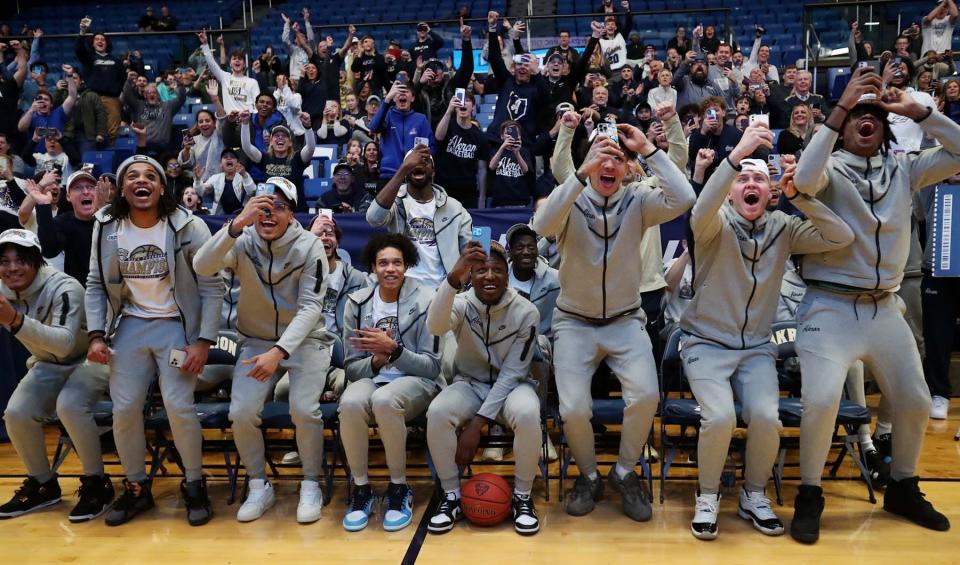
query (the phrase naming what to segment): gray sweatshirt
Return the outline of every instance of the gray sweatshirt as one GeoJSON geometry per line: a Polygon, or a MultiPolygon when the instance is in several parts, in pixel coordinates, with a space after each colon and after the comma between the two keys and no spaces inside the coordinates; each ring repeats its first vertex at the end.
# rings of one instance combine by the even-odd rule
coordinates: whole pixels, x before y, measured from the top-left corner
{"type": "Polygon", "coordinates": [[[910,247],[912,192],[945,179],[960,171],[960,126],[934,109],[928,117],[919,123],[925,134],[938,140],[942,145],[917,152],[860,157],[841,149],[832,152],[839,134],[826,126],[814,135],[799,160],[794,182],[799,191],[818,198],[847,222],[856,237],[852,244],[841,249],[808,255],[802,262],[803,278],[809,283],[825,283],[837,289],[895,291],[901,282],[910,247]]]}
{"type": "Polygon", "coordinates": [[[641,305],[640,283],[644,279],[641,240],[648,228],[673,219],[689,209],[696,197],[692,188],[682,173],[664,152],[658,150],[644,158],[660,180],[661,188],[646,190],[633,185],[621,188],[609,197],[604,197],[587,185],[582,185],[574,174],[554,190],[535,214],[531,227],[540,235],[556,237],[563,260],[559,269],[561,289],[557,302],[558,309],[585,319],[600,323],[639,310],[641,305]]]}
{"type": "Polygon", "coordinates": [[[337,322],[337,328],[327,328],[328,331],[335,331],[339,336],[342,332],[344,315],[347,302],[349,295],[371,284],[371,280],[368,274],[339,259],[337,260],[344,270],[344,280],[335,298],[335,315],[337,322]]]}
{"type": "Polygon", "coordinates": [[[83,302],[84,288],[76,279],[50,266],[42,266],[29,287],[20,292],[13,291],[0,281],[0,295],[7,299],[17,312],[23,315],[23,322],[16,332],[11,332],[27,349],[32,355],[29,367],[35,360],[65,365],[83,362],[88,343],[86,333],[81,327],[85,325],[83,302]]]}
{"type": "Polygon", "coordinates": [[[454,365],[457,379],[480,383],[490,388],[477,414],[490,420],[496,419],[509,393],[521,383],[530,380],[530,366],[537,343],[537,327],[540,321],[537,308],[509,287],[496,305],[489,306],[481,302],[472,289],[460,294],[445,280],[439,288],[429,309],[427,324],[432,335],[441,336],[453,330],[457,343],[454,365]]]}
{"type": "MultiPolygon", "coordinates": [[[[223,284],[219,275],[205,276],[194,271],[193,258],[200,248],[210,237],[209,229],[203,220],[179,206],[167,219],[168,230],[165,249],[175,251],[168,255],[169,270],[173,275],[173,290],[187,342],[193,344],[198,338],[215,343],[219,332],[223,297],[223,284]]],[[[120,274],[117,239],[117,231],[120,221],[111,215],[111,207],[107,206],[97,212],[93,234],[89,273],[85,293],[85,307],[88,332],[103,332],[109,336],[115,329],[126,293],[124,281],[120,274]]]]}
{"type": "MultiPolygon", "coordinates": [[[[405,278],[397,303],[398,324],[403,351],[397,360],[388,364],[410,376],[416,376],[437,381],[440,386],[445,385],[440,372],[440,339],[431,335],[426,326],[427,310],[434,293],[431,289],[421,286],[415,279],[405,278]]],[[[372,367],[372,356],[369,352],[358,351],[353,348],[349,339],[357,328],[373,328],[376,322],[373,318],[374,293],[379,291],[379,283],[349,294],[343,319],[343,338],[345,349],[345,371],[347,380],[351,382],[366,378],[375,378],[379,372],[372,367]]]]}
{"type": "Polygon", "coordinates": [[[743,218],[727,200],[729,191],[740,168],[734,168],[729,159],[724,159],[707,182],[691,212],[690,224],[694,240],[694,296],[679,322],[683,331],[731,349],[744,349],[758,346],[770,341],[772,324],[777,309],[786,260],[790,255],[823,252],[844,247],[852,242],[853,234],[849,227],[825,205],[810,197],[799,195],[791,202],[807,216],[807,220],[778,211],[766,212],[754,221],[743,218]]]}
{"type": "MultiPolygon", "coordinates": [[[[459,201],[447,195],[443,188],[434,183],[433,190],[437,206],[434,218],[434,228],[441,261],[445,275],[455,265],[467,243],[472,239],[472,217],[459,201]]],[[[383,208],[375,199],[371,204],[366,213],[367,222],[373,227],[384,227],[388,232],[409,235],[408,216],[408,204],[414,200],[407,192],[407,187],[405,183],[400,188],[394,203],[390,209],[383,208]]]]}
{"type": "Polygon", "coordinates": [[[257,233],[254,226],[247,226],[236,239],[229,234],[230,222],[224,225],[198,252],[194,259],[194,266],[198,274],[216,277],[221,269],[228,268],[236,274],[240,289],[237,304],[236,328],[241,335],[274,342],[289,355],[307,338],[330,340],[324,329],[322,303],[325,292],[328,267],[323,245],[319,238],[302,228],[298,222],[292,222],[282,236],[272,241],[265,241],[257,233]]]}
{"type": "Polygon", "coordinates": [[[545,258],[539,256],[534,272],[533,281],[528,299],[537,309],[540,319],[538,333],[547,336],[551,336],[552,317],[560,290],[559,272],[554,268],[550,267],[545,258]]]}

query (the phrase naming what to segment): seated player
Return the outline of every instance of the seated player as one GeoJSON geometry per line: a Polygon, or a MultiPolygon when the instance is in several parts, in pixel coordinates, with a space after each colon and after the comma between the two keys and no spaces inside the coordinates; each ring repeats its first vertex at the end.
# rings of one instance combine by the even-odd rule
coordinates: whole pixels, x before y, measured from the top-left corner
{"type": "Polygon", "coordinates": [[[815,199],[797,194],[791,180],[796,165],[789,166],[780,184],[784,195],[809,219],[805,220],[777,211],[765,210],[770,196],[770,180],[766,161],[746,158],[761,147],[772,147],[773,133],[764,124],[748,127],[740,141],[712,174],[691,211],[690,222],[693,237],[694,295],[679,324],[683,332],[681,357],[688,382],[700,406],[701,422],[697,457],[699,485],[691,531],[699,539],[717,538],[721,475],[737,420],[734,397],[742,404],[742,418],[747,424],[745,483],[739,497],[738,515],[766,535],[781,535],[785,530],[765,494],[765,487],[779,449],[780,424],[778,409],[779,388],[776,364],[777,346],[771,340],[771,328],[778,306],[785,261],[792,254],[817,253],[844,247],[853,241],[853,232],[835,213],[815,199]]]}
{"type": "Polygon", "coordinates": [[[0,507],[0,519],[11,518],[59,503],[62,490],[47,458],[43,427],[44,422],[56,413],[69,435],[82,463],[84,475],[80,479],[79,501],[68,517],[73,523],[90,520],[106,512],[114,497],[113,485],[104,471],[98,430],[92,416],[92,407],[107,389],[108,373],[104,366],[83,364],[87,345],[83,301],[83,287],[76,279],[45,264],[37,236],[26,230],[10,229],[0,234],[0,324],[23,344],[31,354],[26,375],[17,386],[4,412],[4,419],[9,437],[27,469],[27,478],[11,500],[0,507]]]}
{"type": "Polygon", "coordinates": [[[530,366],[537,343],[539,316],[535,307],[508,286],[509,270],[506,251],[496,242],[491,243],[489,256],[477,242],[471,242],[438,290],[428,312],[427,323],[432,335],[441,336],[452,330],[457,341],[454,382],[441,392],[428,408],[427,434],[429,448],[445,495],[428,525],[429,532],[440,533],[450,531],[461,517],[459,465],[468,465],[473,460],[484,425],[500,422],[514,430],[513,450],[516,458],[513,510],[515,529],[519,534],[530,535],[538,533],[540,525],[531,494],[537,470],[541,444],[540,404],[536,384],[530,377],[530,366]],[[470,290],[457,294],[469,279],[472,285],[470,290]]]}
{"type": "Polygon", "coordinates": [[[353,479],[353,487],[343,525],[347,531],[359,531],[367,526],[375,499],[368,477],[369,426],[376,424],[384,447],[391,480],[386,491],[383,526],[386,531],[397,531],[409,525],[413,517],[413,492],[406,482],[406,423],[423,414],[441,387],[439,338],[432,337],[425,324],[427,309],[434,292],[405,274],[418,263],[417,247],[401,234],[378,234],[371,238],[364,250],[363,262],[371,265],[377,283],[349,295],[343,319],[343,333],[346,353],[345,368],[348,383],[340,400],[339,413],[341,435],[347,460],[353,479]]]}
{"type": "Polygon", "coordinates": [[[239,281],[236,327],[241,337],[232,382],[230,417],[235,442],[250,479],[248,496],[237,512],[237,521],[246,522],[258,519],[274,502],[274,490],[266,476],[263,434],[259,427],[264,403],[272,393],[282,370],[290,377],[290,416],[296,427],[296,440],[304,468],[296,521],[309,524],[321,518],[322,497],[318,480],[322,465],[323,421],[319,403],[325,381],[315,375],[325,375],[330,361],[330,340],[323,327],[322,305],[328,268],[322,243],[295,220],[293,212],[297,205],[297,190],[293,183],[281,177],[271,177],[265,183],[274,187],[274,194],[260,194],[249,200],[239,215],[226,225],[201,248],[194,259],[195,268],[200,275],[214,276],[223,268],[231,269],[239,281]]]}

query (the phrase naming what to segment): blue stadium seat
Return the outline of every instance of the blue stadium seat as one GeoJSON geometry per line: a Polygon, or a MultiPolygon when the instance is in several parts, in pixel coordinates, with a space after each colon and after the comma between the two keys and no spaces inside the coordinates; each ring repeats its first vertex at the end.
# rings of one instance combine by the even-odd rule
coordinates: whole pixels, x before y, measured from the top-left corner
{"type": "Polygon", "coordinates": [[[111,173],[115,171],[117,165],[115,152],[110,150],[104,150],[100,151],[87,151],[82,154],[81,159],[81,163],[93,163],[96,173],[101,174],[109,172],[111,173]]]}
{"type": "Polygon", "coordinates": [[[323,178],[324,179],[317,178],[309,179],[304,179],[304,194],[308,201],[313,202],[317,201],[323,194],[331,189],[331,183],[329,179],[323,178]]]}

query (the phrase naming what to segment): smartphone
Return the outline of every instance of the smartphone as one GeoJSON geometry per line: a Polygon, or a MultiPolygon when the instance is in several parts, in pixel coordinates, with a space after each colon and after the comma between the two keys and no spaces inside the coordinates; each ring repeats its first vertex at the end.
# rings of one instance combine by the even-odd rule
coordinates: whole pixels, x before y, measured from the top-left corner
{"type": "Polygon", "coordinates": [[[894,76],[898,78],[902,76],[902,71],[899,69],[903,62],[901,57],[897,56],[892,59],[890,64],[895,68],[894,76]]]}
{"type": "Polygon", "coordinates": [[[94,164],[92,163],[84,163],[79,169],[83,171],[92,174],[94,169],[94,164]]]}
{"type": "Polygon", "coordinates": [[[183,132],[183,142],[184,144],[189,143],[192,139],[192,137],[188,129],[183,132]]]}
{"type": "Polygon", "coordinates": [[[732,61],[726,61],[723,65],[726,69],[730,69],[731,70],[733,69],[733,65],[732,61]]]}
{"type": "Polygon", "coordinates": [[[36,127],[35,132],[36,136],[41,138],[46,137],[47,132],[47,128],[45,127],[36,127]]]}
{"type": "MultiPolygon", "coordinates": [[[[275,185],[267,183],[258,183],[255,193],[255,196],[270,196],[274,195],[275,191],[275,185]]],[[[260,209],[263,211],[266,217],[272,217],[272,211],[267,208],[260,209]]]]}
{"type": "Polygon", "coordinates": [[[525,24],[524,20],[521,19],[521,20],[516,21],[514,24],[515,28],[517,26],[524,26],[525,24]]]}
{"type": "Polygon", "coordinates": [[[33,68],[33,72],[38,75],[42,73],[42,67],[38,66],[34,66],[33,68]]]}
{"type": "Polygon", "coordinates": [[[463,105],[465,101],[465,96],[466,92],[464,88],[456,88],[455,91],[455,98],[457,98],[461,106],[462,105],[463,105]]]}
{"type": "Polygon", "coordinates": [[[709,119],[717,120],[718,117],[716,109],[712,108],[711,108],[707,110],[706,115],[709,119]]]}
{"type": "Polygon", "coordinates": [[[605,121],[597,124],[596,126],[598,134],[606,137],[619,144],[619,140],[618,131],[614,124],[605,121]]]}
{"type": "Polygon", "coordinates": [[[317,211],[319,215],[324,216],[332,220],[333,218],[333,210],[328,208],[321,208],[317,211]]]}
{"type": "Polygon", "coordinates": [[[491,237],[492,231],[490,227],[486,226],[474,226],[472,229],[472,238],[481,244],[485,253],[489,254],[490,252],[491,237]]]}
{"type": "Polygon", "coordinates": [[[395,81],[400,84],[406,86],[409,82],[409,77],[404,73],[398,73],[395,78],[395,81]]]}
{"type": "Polygon", "coordinates": [[[179,349],[171,349],[168,361],[169,366],[176,368],[181,368],[185,362],[187,355],[186,351],[179,349]]]}
{"type": "Polygon", "coordinates": [[[518,126],[511,125],[506,128],[505,133],[510,137],[517,141],[521,140],[520,139],[520,134],[518,126]]]}
{"type": "Polygon", "coordinates": [[[749,123],[751,126],[758,123],[761,123],[765,125],[769,128],[769,114],[751,114],[749,117],[749,123]]]}
{"type": "Polygon", "coordinates": [[[426,147],[429,147],[429,139],[425,137],[415,137],[414,142],[414,147],[422,145],[426,147]]]}
{"type": "Polygon", "coordinates": [[[870,61],[860,61],[856,64],[858,69],[864,69],[868,72],[875,72],[875,68],[870,61]]]}
{"type": "Polygon", "coordinates": [[[768,163],[769,163],[775,166],[778,172],[777,174],[782,174],[781,158],[780,154],[772,153],[768,155],[768,163]]]}

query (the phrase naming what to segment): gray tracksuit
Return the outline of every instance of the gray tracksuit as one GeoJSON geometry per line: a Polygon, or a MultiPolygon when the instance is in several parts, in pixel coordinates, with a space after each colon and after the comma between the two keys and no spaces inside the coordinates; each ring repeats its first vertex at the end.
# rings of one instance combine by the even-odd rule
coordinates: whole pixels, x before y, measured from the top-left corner
{"type": "Polygon", "coordinates": [[[693,204],[696,196],[683,174],[662,151],[656,151],[645,159],[660,179],[661,189],[643,189],[631,184],[606,199],[572,175],[554,190],[535,214],[531,227],[540,235],[556,236],[562,260],[559,272],[561,288],[552,325],[554,340],[553,360],[565,432],[580,471],[589,475],[596,471],[590,390],[591,377],[599,363],[605,359],[622,384],[625,407],[619,462],[624,468],[633,468],[638,460],[658,403],[659,389],[649,336],[646,334],[640,284],[644,277],[641,241],[648,227],[676,218],[693,204]]]}
{"type": "Polygon", "coordinates": [[[49,266],[42,266],[31,285],[21,292],[13,291],[0,282],[0,293],[23,317],[23,323],[15,333],[5,326],[30,352],[27,375],[18,384],[4,411],[4,419],[9,437],[24,463],[28,474],[42,482],[50,479],[52,473],[45,446],[43,423],[56,413],[69,434],[80,457],[85,475],[103,475],[98,429],[91,414],[93,404],[103,396],[107,386],[107,371],[83,364],[87,347],[83,303],[84,289],[76,279],[49,266]]]}
{"type": "Polygon", "coordinates": [[[181,349],[202,339],[215,344],[218,334],[223,288],[220,276],[200,276],[193,270],[193,257],[210,236],[209,228],[200,218],[179,207],[167,218],[168,231],[165,245],[175,301],[179,311],[178,319],[145,319],[125,317],[120,321],[121,308],[128,295],[119,267],[117,231],[121,221],[112,215],[110,206],[97,212],[92,241],[91,266],[85,293],[85,307],[88,331],[106,332],[114,350],[110,363],[110,391],[113,407],[115,440],[127,479],[134,481],[145,481],[144,454],[146,449],[143,425],[143,407],[151,383],[158,374],[161,393],[176,445],[182,459],[187,480],[198,480],[202,477],[201,430],[194,404],[196,377],[169,366],[170,351],[175,348],[181,349]]]}
{"type": "Polygon", "coordinates": [[[551,336],[551,326],[557,298],[560,291],[559,272],[554,268],[550,267],[546,259],[539,257],[534,272],[533,282],[528,300],[537,308],[540,320],[538,330],[538,335],[547,337],[551,336]]]}
{"type": "Polygon", "coordinates": [[[806,286],[792,260],[788,259],[785,268],[780,288],[780,297],[778,303],[776,315],[774,320],[777,322],[796,322],[796,312],[806,291],[806,286]]]}
{"type": "Polygon", "coordinates": [[[343,283],[336,296],[336,312],[337,328],[326,328],[336,333],[342,337],[343,319],[349,295],[370,285],[370,278],[368,274],[340,260],[340,263],[344,269],[344,278],[343,283]]]}
{"type": "Polygon", "coordinates": [[[389,366],[403,371],[405,375],[380,386],[373,381],[378,372],[372,367],[372,354],[353,349],[350,338],[358,328],[374,328],[373,309],[374,293],[379,291],[379,283],[359,290],[349,296],[344,314],[343,334],[345,350],[345,370],[348,383],[341,397],[338,409],[342,441],[349,466],[359,485],[366,482],[369,445],[369,425],[376,423],[383,443],[392,483],[405,483],[407,423],[423,414],[444,383],[440,370],[440,339],[431,335],[426,326],[427,310],[434,291],[418,284],[414,279],[405,278],[397,302],[397,325],[404,350],[399,358],[389,366]]]}
{"type": "Polygon", "coordinates": [[[748,425],[746,455],[745,488],[756,493],[763,491],[779,448],[778,382],[775,364],[776,347],[771,341],[771,326],[777,309],[785,263],[790,255],[827,251],[848,245],[854,237],[850,228],[826,206],[801,194],[792,201],[809,218],[805,220],[778,211],[766,212],[754,221],[743,218],[726,199],[740,169],[725,158],[705,186],[692,210],[690,219],[695,259],[694,297],[681,318],[680,325],[685,334],[681,356],[690,386],[701,407],[701,424],[697,458],[701,493],[719,493],[720,478],[737,418],[734,406],[734,396],[741,401],[743,419],[748,425]]]}
{"type": "Polygon", "coordinates": [[[893,293],[901,282],[910,246],[912,192],[955,174],[960,168],[960,126],[935,110],[919,124],[926,134],[938,140],[943,145],[913,153],[859,157],[842,149],[831,152],[839,134],[826,127],[814,135],[799,161],[794,183],[799,191],[819,198],[848,223],[856,236],[853,244],[840,250],[805,256],[802,269],[809,288],[798,311],[798,332],[796,347],[804,372],[817,378],[804,380],[800,454],[802,483],[818,486],[829,449],[836,415],[848,367],[860,359],[875,377],[885,397],[891,400],[895,433],[891,475],[896,481],[912,476],[916,470],[931,402],[916,344],[901,312],[902,300],[893,293]]]}
{"type": "Polygon", "coordinates": [[[437,291],[428,311],[427,324],[432,335],[442,336],[453,330],[457,345],[455,359],[456,374],[454,383],[441,392],[428,408],[428,443],[443,489],[450,490],[459,487],[459,470],[455,462],[457,443],[456,431],[476,415],[491,421],[500,421],[514,430],[514,452],[516,459],[516,488],[522,492],[530,492],[536,474],[541,442],[540,409],[536,383],[530,378],[530,367],[537,344],[537,329],[539,318],[536,307],[509,287],[496,305],[487,305],[480,301],[472,289],[460,295],[446,280],[437,291]]]}
{"type": "MultiPolygon", "coordinates": [[[[433,225],[442,265],[446,274],[454,266],[466,244],[472,239],[472,219],[469,213],[458,200],[447,195],[444,189],[434,183],[433,190],[437,206],[433,225]]],[[[390,209],[383,208],[375,199],[366,212],[366,219],[372,227],[383,227],[390,233],[410,234],[407,219],[409,214],[407,208],[412,199],[408,194],[406,184],[400,187],[394,203],[390,209]]]]}
{"type": "Polygon", "coordinates": [[[329,364],[331,339],[325,331],[322,310],[328,267],[323,245],[317,237],[293,221],[277,240],[264,241],[250,225],[237,237],[230,236],[228,223],[199,250],[194,259],[194,266],[199,274],[213,276],[225,267],[234,272],[240,284],[236,325],[240,335],[238,361],[234,369],[230,411],[234,441],[250,476],[266,479],[263,436],[260,429],[262,408],[284,369],[290,377],[290,415],[297,429],[296,438],[306,480],[317,480],[322,464],[323,420],[319,405],[329,364]],[[249,376],[250,367],[239,362],[278,347],[287,354],[271,379],[260,381],[249,376]]]}

